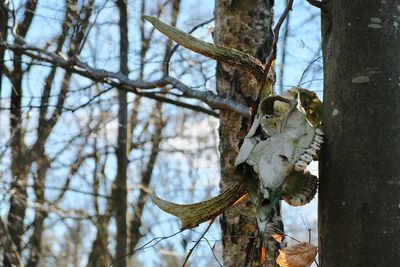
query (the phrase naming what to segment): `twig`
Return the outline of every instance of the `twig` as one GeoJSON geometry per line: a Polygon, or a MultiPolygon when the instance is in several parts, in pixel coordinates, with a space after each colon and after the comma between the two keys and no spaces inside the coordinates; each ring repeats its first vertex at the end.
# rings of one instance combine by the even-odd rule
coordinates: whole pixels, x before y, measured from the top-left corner
{"type": "Polygon", "coordinates": [[[307,226],[307,225],[302,215],[300,213],[300,216],[302,220],[303,224],[307,230],[308,232],[309,237],[308,242],[309,243],[311,243],[311,228],[307,226]]]}
{"type": "Polygon", "coordinates": [[[189,259],[191,255],[200,242],[202,238],[203,238],[210,228],[213,223],[215,219],[214,217],[210,222],[209,224],[198,240],[197,240],[195,244],[189,251],[186,257],[184,263],[183,261],[182,267],[184,267],[187,262],[189,259]]]}
{"type": "Polygon", "coordinates": [[[106,266],[109,267],[113,265],[117,262],[121,260],[123,258],[136,253],[145,249],[154,247],[162,241],[166,239],[170,238],[179,234],[183,232],[185,230],[181,230],[179,231],[174,233],[168,236],[160,237],[156,237],[146,243],[142,246],[128,253],[127,253],[119,258],[116,259],[106,266]],[[153,243],[154,241],[154,244],[150,244],[153,243]]]}
{"type": "Polygon", "coordinates": [[[86,32],[81,44],[79,48],[78,54],[81,54],[82,50],[93,27],[97,22],[97,20],[101,12],[105,9],[106,5],[109,1],[110,0],[106,0],[100,8],[96,11],[96,15],[93,20],[93,21],[89,26],[87,31],[86,32]]]}
{"type": "MultiPolygon", "coordinates": [[[[284,88],[283,90],[284,85],[284,76],[286,60],[287,48],[286,50],[289,32],[290,20],[290,14],[288,14],[285,25],[282,43],[281,50],[281,63],[279,69],[280,87],[279,94],[282,95],[283,95],[284,88]]],[[[290,0],[286,0],[286,4],[288,4],[288,1],[290,0]]]]}
{"type": "Polygon", "coordinates": [[[260,87],[258,93],[257,99],[254,106],[252,110],[252,120],[257,112],[258,107],[263,91],[263,89],[265,85],[268,78],[268,74],[270,73],[270,69],[274,60],[276,59],[277,47],[277,45],[279,37],[279,32],[282,25],[284,21],[288,15],[292,7],[294,0],[289,0],[287,5],[281,16],[278,21],[274,28],[273,32],[274,36],[272,46],[269,54],[266,60],[266,62],[264,66],[264,73],[260,82],[260,87]]]}
{"type": "Polygon", "coordinates": [[[208,245],[209,246],[215,260],[216,260],[220,267],[224,267],[223,266],[220,262],[215,254],[214,249],[215,245],[214,243],[214,247],[213,245],[212,247],[208,239],[204,237],[204,238],[206,241],[208,245]]]}
{"type": "MultiPolygon", "coordinates": [[[[179,47],[180,45],[178,42],[171,50],[167,56],[166,55],[166,59],[164,63],[164,72],[165,76],[168,76],[169,74],[169,66],[172,55],[174,54],[179,47]]],[[[203,26],[213,21],[215,19],[214,17],[212,18],[207,20],[193,27],[188,33],[189,34],[193,33],[194,31],[203,26]]]]}
{"type": "Polygon", "coordinates": [[[302,83],[305,76],[311,67],[314,63],[321,59],[321,56],[319,56],[317,57],[311,61],[303,72],[297,85],[297,87],[301,87],[300,86],[302,83]]]}
{"type": "Polygon", "coordinates": [[[288,237],[293,240],[301,244],[302,242],[295,238],[287,234],[278,228],[274,226],[271,227],[274,229],[282,235],[286,237],[288,237]]]}

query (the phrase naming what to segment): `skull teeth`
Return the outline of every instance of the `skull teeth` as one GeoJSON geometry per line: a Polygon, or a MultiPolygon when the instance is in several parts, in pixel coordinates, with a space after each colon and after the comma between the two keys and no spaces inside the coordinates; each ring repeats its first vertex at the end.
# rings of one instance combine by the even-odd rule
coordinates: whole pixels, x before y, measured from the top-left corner
{"type": "Polygon", "coordinates": [[[308,154],[304,154],[300,156],[300,159],[305,162],[308,163],[312,161],[313,160],[313,156],[312,156],[308,154]]]}
{"type": "Polygon", "coordinates": [[[315,131],[317,135],[322,135],[320,136],[325,135],[321,129],[317,128],[315,131]]]}
{"type": "Polygon", "coordinates": [[[301,172],[299,171],[304,171],[307,166],[307,163],[301,160],[300,160],[296,162],[294,166],[294,171],[301,172]]]}
{"type": "Polygon", "coordinates": [[[303,171],[306,169],[295,164],[294,169],[294,171],[299,172],[303,171]]]}
{"type": "Polygon", "coordinates": [[[316,150],[312,148],[310,148],[306,150],[306,153],[314,157],[317,155],[316,150]]]}
{"type": "Polygon", "coordinates": [[[311,144],[310,147],[315,150],[317,151],[320,150],[320,144],[316,142],[315,142],[311,144]]]}
{"type": "Polygon", "coordinates": [[[322,144],[324,142],[322,137],[319,135],[315,135],[314,137],[314,141],[320,144],[322,144]]]}

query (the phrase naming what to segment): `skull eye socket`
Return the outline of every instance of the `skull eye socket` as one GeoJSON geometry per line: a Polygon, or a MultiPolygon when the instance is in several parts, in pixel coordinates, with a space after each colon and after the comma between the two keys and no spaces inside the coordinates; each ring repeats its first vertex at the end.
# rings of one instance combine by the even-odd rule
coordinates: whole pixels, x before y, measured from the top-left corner
{"type": "Polygon", "coordinates": [[[264,198],[261,204],[261,206],[266,206],[270,204],[271,203],[270,200],[265,198],[265,200],[264,198]]]}
{"type": "Polygon", "coordinates": [[[262,115],[265,115],[276,116],[276,108],[280,111],[277,113],[281,113],[286,111],[289,107],[290,100],[287,99],[279,96],[270,96],[263,100],[260,104],[260,110],[262,115]]]}

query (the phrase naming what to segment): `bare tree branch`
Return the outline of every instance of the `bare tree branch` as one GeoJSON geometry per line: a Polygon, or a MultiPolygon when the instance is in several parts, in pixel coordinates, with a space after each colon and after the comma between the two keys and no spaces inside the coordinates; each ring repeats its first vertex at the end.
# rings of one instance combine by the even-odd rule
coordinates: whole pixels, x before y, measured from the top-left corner
{"type": "Polygon", "coordinates": [[[271,50],[266,60],[266,62],[264,66],[265,73],[264,73],[260,82],[260,88],[258,94],[257,100],[255,104],[256,105],[254,109],[253,110],[253,115],[257,112],[257,108],[262,95],[264,90],[264,87],[267,81],[270,71],[272,64],[276,58],[277,49],[277,45],[279,38],[279,32],[282,25],[289,13],[292,8],[293,2],[295,0],[289,0],[286,7],[278,21],[273,30],[274,36],[271,50]]]}
{"type": "MultiPolygon", "coordinates": [[[[43,49],[27,44],[24,39],[19,36],[14,36],[23,42],[23,45],[7,45],[6,48],[13,50],[17,50],[27,56],[53,64],[55,64],[72,72],[96,81],[110,84],[120,89],[151,98],[156,98],[151,94],[146,94],[142,91],[148,89],[153,89],[170,85],[182,92],[184,97],[197,99],[205,103],[213,109],[227,109],[236,112],[245,117],[250,117],[249,109],[247,106],[232,99],[221,97],[209,91],[203,91],[195,90],[191,88],[175,78],[168,76],[162,78],[158,80],[153,81],[133,80],[122,74],[94,68],[83,62],[76,57],[72,58],[68,58],[64,56],[58,55],[43,49]],[[38,52],[38,54],[28,52],[30,51],[38,52]]],[[[158,100],[162,100],[164,98],[157,96],[158,100]]],[[[168,102],[172,102],[174,100],[169,100],[168,102]]]]}
{"type": "Polygon", "coordinates": [[[188,261],[193,252],[200,242],[201,240],[209,230],[211,226],[215,220],[215,218],[213,218],[209,223],[209,224],[200,237],[196,242],[194,246],[189,250],[189,252],[185,258],[184,263],[183,261],[182,267],[184,267],[188,261]]]}

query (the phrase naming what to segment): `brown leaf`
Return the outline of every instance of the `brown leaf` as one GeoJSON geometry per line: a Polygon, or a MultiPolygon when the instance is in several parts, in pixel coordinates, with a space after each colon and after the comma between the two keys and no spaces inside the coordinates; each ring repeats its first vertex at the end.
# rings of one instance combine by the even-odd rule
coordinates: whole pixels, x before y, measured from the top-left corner
{"type": "Polygon", "coordinates": [[[309,243],[302,243],[300,244],[285,248],[282,251],[281,249],[278,257],[276,261],[280,267],[310,267],[314,260],[317,253],[317,247],[309,243]]]}
{"type": "Polygon", "coordinates": [[[279,243],[281,243],[284,237],[282,234],[273,234],[272,237],[279,243]]]}

